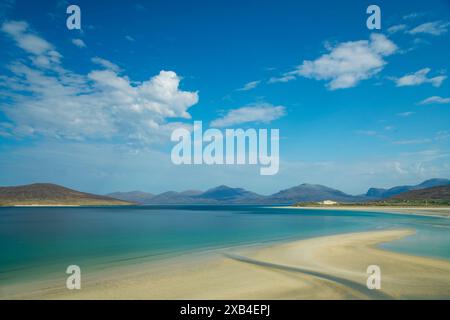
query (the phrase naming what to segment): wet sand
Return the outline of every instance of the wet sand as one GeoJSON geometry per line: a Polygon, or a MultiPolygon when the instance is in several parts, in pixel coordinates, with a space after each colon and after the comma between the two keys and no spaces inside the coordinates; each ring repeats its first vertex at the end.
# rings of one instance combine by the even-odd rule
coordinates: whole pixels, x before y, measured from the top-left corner
{"type": "Polygon", "coordinates": [[[414,230],[388,230],[336,235],[264,246],[250,246],[216,250],[169,259],[155,263],[145,263],[113,268],[102,273],[82,275],[82,290],[66,290],[64,279],[54,282],[5,287],[0,292],[1,298],[32,299],[406,299],[425,298],[450,299],[450,260],[444,260],[414,256],[387,251],[377,248],[378,244],[393,241],[413,234],[414,230]],[[381,269],[381,290],[370,290],[366,288],[367,275],[366,270],[369,265],[378,265],[381,269]]]}

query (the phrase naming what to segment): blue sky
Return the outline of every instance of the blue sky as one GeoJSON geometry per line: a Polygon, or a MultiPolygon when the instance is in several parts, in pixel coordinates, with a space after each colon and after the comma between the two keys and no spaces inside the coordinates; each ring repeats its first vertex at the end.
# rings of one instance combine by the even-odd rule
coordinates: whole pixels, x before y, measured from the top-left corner
{"type": "Polygon", "coordinates": [[[324,184],[351,193],[363,193],[370,186],[381,187],[419,182],[432,177],[450,177],[450,86],[448,76],[450,69],[450,5],[448,1],[377,1],[382,13],[382,29],[374,32],[366,27],[368,1],[75,1],[82,11],[82,30],[67,30],[65,10],[69,4],[64,1],[40,1],[0,0],[0,185],[12,185],[36,182],[52,182],[87,191],[101,193],[139,189],[156,193],[168,190],[204,189],[221,184],[243,187],[265,194],[305,182],[324,184]],[[175,127],[191,125],[195,119],[206,124],[224,124],[228,127],[280,129],[280,172],[275,176],[259,176],[259,166],[174,166],[170,159],[170,133],[175,127]]]}

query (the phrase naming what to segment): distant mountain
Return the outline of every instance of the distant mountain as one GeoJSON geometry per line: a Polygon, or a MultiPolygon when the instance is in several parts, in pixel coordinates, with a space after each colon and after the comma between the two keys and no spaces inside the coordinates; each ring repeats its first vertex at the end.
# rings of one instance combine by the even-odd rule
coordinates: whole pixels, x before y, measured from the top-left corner
{"type": "Polygon", "coordinates": [[[155,195],[151,193],[144,192],[138,191],[133,191],[129,192],[118,192],[110,193],[106,195],[113,198],[136,203],[146,203],[152,199],[155,195]]]}
{"type": "Polygon", "coordinates": [[[203,201],[196,201],[194,197],[198,194],[193,194],[193,195],[188,192],[182,192],[168,191],[155,196],[151,199],[150,199],[146,202],[143,204],[185,204],[206,203],[203,201]]]}
{"type": "Polygon", "coordinates": [[[272,195],[268,196],[261,195],[241,188],[234,188],[223,185],[209,189],[205,192],[197,191],[176,192],[172,191],[165,192],[155,196],[143,199],[139,199],[135,197],[123,197],[124,193],[116,193],[108,194],[124,200],[131,200],[143,204],[290,204],[301,201],[315,201],[332,200],[344,202],[352,202],[361,201],[362,197],[349,195],[334,189],[319,185],[302,184],[302,185],[281,191],[272,195]]]}
{"type": "Polygon", "coordinates": [[[0,187],[0,205],[130,205],[132,203],[104,196],[86,193],[81,192],[54,184],[44,183],[37,183],[35,184],[7,187],[0,187]]]}
{"type": "Polygon", "coordinates": [[[450,201],[450,185],[446,185],[444,186],[440,186],[423,189],[408,191],[397,195],[390,198],[390,199],[401,200],[445,200],[450,201]]]}
{"type": "Polygon", "coordinates": [[[371,199],[386,199],[405,192],[413,190],[418,190],[437,186],[450,185],[450,179],[429,179],[417,185],[409,186],[398,186],[387,189],[375,188],[371,188],[367,191],[366,196],[371,199]]]}
{"type": "Polygon", "coordinates": [[[195,196],[200,194],[204,192],[197,190],[187,190],[179,193],[179,194],[183,196],[195,196]]]}
{"type": "Polygon", "coordinates": [[[192,190],[181,192],[168,191],[155,196],[145,202],[141,202],[144,204],[219,204],[242,203],[251,203],[256,204],[258,199],[264,197],[255,193],[254,193],[241,188],[233,188],[226,186],[221,186],[207,190],[204,192],[192,190]]]}
{"type": "Polygon", "coordinates": [[[290,204],[300,202],[331,200],[341,202],[355,202],[360,201],[365,198],[360,196],[356,196],[350,195],[338,190],[334,189],[321,185],[305,184],[301,184],[301,185],[284,190],[274,194],[266,198],[266,202],[274,204],[290,204]]]}
{"type": "Polygon", "coordinates": [[[238,202],[242,200],[246,201],[257,200],[264,198],[264,197],[260,195],[246,190],[241,188],[232,188],[224,185],[220,185],[222,186],[215,187],[195,196],[195,198],[202,199],[212,199],[218,201],[229,201],[238,202]]]}
{"type": "Polygon", "coordinates": [[[370,188],[365,195],[353,195],[347,194],[339,190],[320,185],[310,184],[302,184],[267,196],[258,194],[241,188],[234,188],[223,185],[203,191],[190,190],[182,192],[169,191],[156,195],[135,191],[127,193],[112,193],[108,195],[119,199],[136,202],[142,204],[276,204],[285,205],[301,202],[317,202],[326,200],[330,200],[343,203],[349,203],[373,201],[389,198],[393,196],[407,191],[416,190],[442,185],[450,185],[450,180],[446,179],[431,179],[414,186],[400,186],[387,189],[370,188]]]}

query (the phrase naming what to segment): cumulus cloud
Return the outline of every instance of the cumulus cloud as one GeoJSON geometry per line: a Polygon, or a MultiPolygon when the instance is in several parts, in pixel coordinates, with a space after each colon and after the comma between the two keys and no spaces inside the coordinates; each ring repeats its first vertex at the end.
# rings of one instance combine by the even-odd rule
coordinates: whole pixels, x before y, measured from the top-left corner
{"type": "Polygon", "coordinates": [[[172,118],[191,118],[187,110],[198,102],[198,92],[182,91],[179,87],[181,79],[174,71],[163,71],[142,82],[131,81],[128,77],[119,75],[117,65],[101,58],[95,57],[92,61],[103,66],[104,70],[92,70],[87,75],[79,74],[63,68],[58,58],[52,61],[52,68],[33,62],[40,57],[49,58],[53,56],[61,57],[48,42],[31,32],[25,22],[8,22],[2,25],[1,30],[13,37],[19,47],[25,50],[33,63],[18,60],[9,65],[9,75],[0,78],[0,92],[3,97],[0,109],[10,121],[10,126],[2,126],[2,132],[18,137],[23,136],[38,135],[79,140],[91,139],[96,140],[108,139],[119,142],[138,144],[152,143],[168,137],[171,131],[179,123],[172,118]]]}
{"type": "Polygon", "coordinates": [[[437,21],[433,21],[435,22],[430,22],[424,23],[408,31],[409,34],[428,34],[432,35],[437,36],[441,35],[447,32],[450,25],[450,23],[449,22],[437,21]]]}
{"type": "Polygon", "coordinates": [[[255,88],[259,85],[261,81],[251,81],[253,82],[249,82],[245,84],[242,88],[238,89],[238,91],[247,91],[251,90],[255,88]]]}
{"type": "Polygon", "coordinates": [[[72,39],[72,43],[76,46],[80,48],[82,48],[86,47],[86,46],[85,42],[81,39],[72,39]]]}
{"type": "Polygon", "coordinates": [[[414,73],[406,75],[402,77],[394,79],[396,83],[397,87],[410,86],[415,86],[420,85],[425,83],[429,83],[436,87],[439,87],[446,78],[446,76],[438,76],[430,78],[427,77],[428,73],[432,70],[429,68],[424,68],[414,73]]]}
{"type": "Polygon", "coordinates": [[[361,81],[370,78],[382,70],[386,63],[383,58],[393,54],[398,50],[396,45],[384,35],[380,34],[372,34],[369,40],[353,41],[340,43],[333,47],[328,47],[329,52],[312,61],[306,60],[295,70],[283,75],[285,80],[291,80],[295,77],[304,77],[319,80],[328,80],[327,87],[331,90],[354,87],[361,81]]]}
{"type": "Polygon", "coordinates": [[[221,118],[219,118],[211,122],[211,126],[216,127],[224,127],[231,126],[239,124],[252,122],[261,123],[268,123],[279,118],[280,118],[286,114],[285,107],[283,106],[274,106],[270,104],[261,104],[257,105],[251,105],[231,110],[225,115],[221,118]]]}
{"type": "Polygon", "coordinates": [[[445,98],[438,96],[433,96],[428,98],[427,98],[418,103],[418,104],[422,105],[431,104],[449,104],[450,102],[450,98],[445,98]]]}

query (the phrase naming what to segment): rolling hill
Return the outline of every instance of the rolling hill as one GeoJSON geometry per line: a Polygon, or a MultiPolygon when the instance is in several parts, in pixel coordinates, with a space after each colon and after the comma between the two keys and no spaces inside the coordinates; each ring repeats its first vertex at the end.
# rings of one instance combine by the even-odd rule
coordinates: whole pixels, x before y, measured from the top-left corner
{"type": "Polygon", "coordinates": [[[384,201],[386,203],[403,203],[419,205],[430,205],[434,204],[441,205],[450,205],[450,185],[446,185],[444,186],[440,186],[417,190],[408,191],[392,197],[384,201]]]}
{"type": "Polygon", "coordinates": [[[408,191],[424,189],[433,187],[446,185],[450,185],[450,179],[429,179],[417,185],[396,186],[389,189],[375,188],[371,188],[367,191],[366,196],[372,199],[385,199],[390,198],[394,196],[408,191]]]}
{"type": "Polygon", "coordinates": [[[450,206],[450,185],[445,185],[443,186],[438,186],[429,188],[413,190],[408,191],[398,194],[387,199],[378,200],[365,203],[362,205],[377,206],[408,206],[412,207],[415,206],[419,207],[428,206],[450,206]]]}
{"type": "Polygon", "coordinates": [[[54,184],[44,183],[37,183],[35,184],[7,187],[0,187],[0,205],[6,206],[21,205],[131,205],[132,203],[105,196],[86,193],[81,192],[54,184]]]}
{"type": "Polygon", "coordinates": [[[425,200],[450,200],[450,185],[443,186],[439,186],[425,189],[415,190],[410,191],[402,193],[391,198],[391,199],[406,200],[418,200],[416,199],[425,200]]]}

